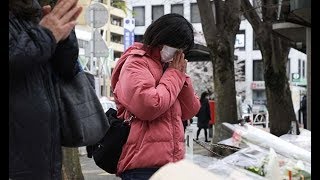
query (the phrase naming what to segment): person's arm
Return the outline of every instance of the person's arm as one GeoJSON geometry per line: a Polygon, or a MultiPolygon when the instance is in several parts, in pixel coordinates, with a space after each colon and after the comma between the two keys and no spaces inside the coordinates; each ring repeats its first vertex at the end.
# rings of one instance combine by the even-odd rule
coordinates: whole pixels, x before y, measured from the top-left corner
{"type": "Polygon", "coordinates": [[[174,68],[169,68],[165,71],[158,84],[157,85],[154,78],[149,70],[147,63],[140,59],[142,57],[134,56],[135,57],[128,58],[126,63],[123,65],[122,70],[120,74],[118,83],[116,85],[114,90],[115,96],[122,105],[130,112],[137,117],[142,120],[154,120],[168,110],[174,103],[176,101],[179,94],[185,81],[186,77],[184,73],[174,68]]]}
{"type": "Polygon", "coordinates": [[[37,64],[47,63],[50,59],[55,51],[56,47],[56,42],[54,37],[51,32],[47,29],[40,26],[36,26],[32,28],[28,29],[24,29],[18,32],[17,27],[18,21],[15,18],[9,19],[9,67],[21,71],[31,70],[37,64]]]}
{"type": "Polygon", "coordinates": [[[62,41],[57,44],[57,47],[52,59],[53,66],[55,70],[59,75],[61,77],[65,79],[69,79],[73,77],[79,70],[78,59],[79,50],[78,43],[74,29],[70,34],[68,38],[62,41]]]}
{"type": "Polygon", "coordinates": [[[198,96],[195,94],[190,77],[187,76],[185,83],[178,97],[181,107],[182,115],[181,119],[190,119],[196,115],[199,111],[201,105],[198,96]]]}
{"type": "Polygon", "coordinates": [[[209,101],[210,100],[206,100],[206,107],[207,115],[210,121],[211,118],[211,114],[209,101]]]}

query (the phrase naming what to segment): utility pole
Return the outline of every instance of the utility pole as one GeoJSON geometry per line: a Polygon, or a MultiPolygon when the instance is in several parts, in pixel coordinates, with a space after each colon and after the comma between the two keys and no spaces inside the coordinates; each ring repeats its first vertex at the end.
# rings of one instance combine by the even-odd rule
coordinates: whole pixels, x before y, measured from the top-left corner
{"type": "Polygon", "coordinates": [[[91,40],[90,41],[90,46],[85,48],[85,54],[90,57],[90,73],[94,75],[95,75],[95,87],[96,93],[98,97],[101,97],[101,82],[100,84],[101,78],[101,57],[106,57],[108,54],[108,50],[107,46],[103,40],[100,33],[97,28],[103,27],[108,21],[108,12],[104,5],[95,1],[95,2],[90,5],[87,10],[85,16],[87,24],[92,28],[91,40]]]}

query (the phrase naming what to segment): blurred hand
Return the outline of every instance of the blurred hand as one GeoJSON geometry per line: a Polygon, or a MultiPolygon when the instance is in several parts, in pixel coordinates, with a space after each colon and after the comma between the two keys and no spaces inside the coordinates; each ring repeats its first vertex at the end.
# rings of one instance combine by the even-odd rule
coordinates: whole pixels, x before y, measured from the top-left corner
{"type": "Polygon", "coordinates": [[[77,7],[78,0],[58,0],[58,1],[55,7],[54,7],[52,11],[50,6],[44,6],[42,10],[44,15],[42,19],[39,24],[40,25],[47,28],[52,32],[54,37],[55,37],[57,43],[67,38],[72,30],[75,26],[76,24],[76,20],[80,14],[82,10],[82,7],[78,6],[77,7]]]}
{"type": "Polygon", "coordinates": [[[51,6],[49,5],[45,5],[47,6],[43,6],[42,9],[43,16],[45,16],[51,12],[51,6]]]}
{"type": "Polygon", "coordinates": [[[184,53],[180,50],[176,52],[173,58],[173,60],[174,61],[170,62],[169,67],[177,69],[184,73],[186,73],[187,61],[187,60],[183,58],[185,57],[184,53]]]}

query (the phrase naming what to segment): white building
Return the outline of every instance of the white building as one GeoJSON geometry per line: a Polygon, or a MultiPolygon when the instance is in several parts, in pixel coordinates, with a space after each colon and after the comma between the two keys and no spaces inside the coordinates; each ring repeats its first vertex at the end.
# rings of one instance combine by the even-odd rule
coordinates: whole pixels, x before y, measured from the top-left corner
{"type": "MultiPolygon", "coordinates": [[[[257,104],[257,105],[266,103],[266,97],[264,81],[263,73],[264,67],[263,69],[262,57],[261,53],[258,49],[258,47],[254,40],[254,35],[253,30],[250,24],[247,20],[243,20],[240,25],[240,33],[245,36],[237,36],[236,44],[238,40],[239,48],[235,49],[235,53],[238,57],[238,61],[245,60],[245,81],[237,81],[236,86],[237,92],[244,92],[245,96],[245,102],[249,104],[257,104]]],[[[307,58],[306,54],[291,48],[288,57],[287,71],[287,75],[290,81],[292,96],[293,103],[296,114],[297,114],[300,107],[300,96],[306,93],[306,85],[305,81],[307,72],[306,62],[307,58]],[[292,74],[299,74],[302,80],[298,83],[292,82],[292,74]]]]}
{"type": "MultiPolygon", "coordinates": [[[[247,20],[243,19],[240,25],[240,29],[236,39],[235,48],[236,46],[235,54],[238,58],[237,62],[244,61],[244,70],[240,73],[244,77],[236,83],[237,92],[239,92],[243,95],[245,103],[252,104],[266,104],[266,96],[263,78],[263,71],[262,56],[257,45],[254,41],[254,35],[253,30],[250,24],[247,20]]],[[[205,45],[200,20],[200,16],[196,0],[169,0],[129,0],[127,1],[129,8],[132,8],[136,23],[135,32],[135,41],[141,41],[146,28],[155,20],[164,14],[173,13],[177,13],[183,15],[193,26],[196,34],[195,41],[197,43],[205,45]]],[[[303,81],[299,83],[301,85],[306,86],[305,82],[306,76],[307,65],[306,61],[307,57],[304,53],[291,48],[289,55],[289,59],[287,67],[287,73],[290,80],[292,95],[295,111],[297,114],[300,104],[300,95],[305,94],[306,88],[298,86],[297,87],[298,83],[292,83],[292,73],[298,73],[303,81]]],[[[206,67],[210,70],[206,71],[211,72],[212,67],[206,67]]],[[[192,72],[199,71],[197,70],[190,70],[192,77],[192,72]]],[[[198,85],[198,82],[193,82],[198,85]]]]}

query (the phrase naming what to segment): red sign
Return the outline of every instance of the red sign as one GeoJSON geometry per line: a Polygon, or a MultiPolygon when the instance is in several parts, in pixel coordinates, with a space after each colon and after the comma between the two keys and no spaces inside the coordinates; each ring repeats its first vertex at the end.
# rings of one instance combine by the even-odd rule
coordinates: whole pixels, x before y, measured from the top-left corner
{"type": "Polygon", "coordinates": [[[210,109],[211,121],[210,119],[209,124],[215,124],[215,102],[213,100],[209,100],[210,109]]]}
{"type": "Polygon", "coordinates": [[[251,89],[265,89],[265,82],[263,81],[261,82],[252,82],[251,85],[251,89]]]}

